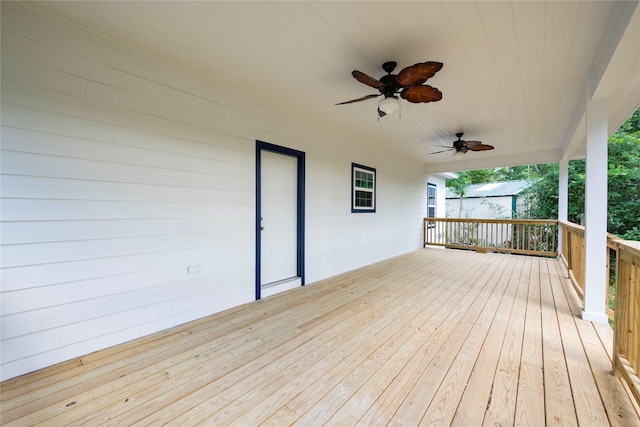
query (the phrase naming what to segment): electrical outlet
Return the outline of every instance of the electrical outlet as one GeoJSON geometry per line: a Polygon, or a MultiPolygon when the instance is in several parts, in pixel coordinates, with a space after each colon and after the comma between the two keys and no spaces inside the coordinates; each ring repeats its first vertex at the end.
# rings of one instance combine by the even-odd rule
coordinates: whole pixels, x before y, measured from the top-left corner
{"type": "Polygon", "coordinates": [[[191,265],[187,267],[187,270],[188,274],[193,274],[198,273],[202,270],[201,269],[200,265],[191,265]]]}

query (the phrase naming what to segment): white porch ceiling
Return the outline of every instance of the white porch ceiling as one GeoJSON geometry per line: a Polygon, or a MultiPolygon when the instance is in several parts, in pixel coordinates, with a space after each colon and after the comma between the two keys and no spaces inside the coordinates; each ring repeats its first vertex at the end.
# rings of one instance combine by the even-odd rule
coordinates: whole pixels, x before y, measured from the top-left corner
{"type": "Polygon", "coordinates": [[[438,172],[553,161],[584,156],[584,101],[592,96],[609,98],[611,132],[640,105],[640,9],[637,2],[591,1],[435,1],[385,2],[371,1],[315,2],[154,2],[43,2],[34,5],[89,29],[189,69],[257,99],[284,113],[352,137],[390,145],[405,155],[422,160],[427,171],[438,172]],[[376,99],[337,107],[333,104],[376,92],[351,77],[353,68],[377,78],[385,74],[380,65],[389,59],[398,62],[398,68],[429,60],[443,62],[445,67],[427,82],[444,93],[442,102],[427,104],[402,103],[401,118],[389,116],[377,120],[376,99]],[[450,145],[460,130],[468,138],[494,145],[496,150],[454,157],[451,152],[432,155],[442,145],[450,145]]]}

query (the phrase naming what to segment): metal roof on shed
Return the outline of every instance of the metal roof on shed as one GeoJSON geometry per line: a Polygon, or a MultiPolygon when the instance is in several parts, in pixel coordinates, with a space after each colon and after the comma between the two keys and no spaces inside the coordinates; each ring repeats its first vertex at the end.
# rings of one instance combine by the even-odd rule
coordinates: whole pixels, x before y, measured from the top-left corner
{"type": "MultiPolygon", "coordinates": [[[[469,186],[464,197],[467,198],[494,197],[509,196],[517,195],[530,186],[532,182],[528,180],[515,180],[513,181],[509,181],[488,183],[474,184],[469,186]]],[[[446,198],[458,198],[458,196],[449,189],[446,190],[446,198]]]]}

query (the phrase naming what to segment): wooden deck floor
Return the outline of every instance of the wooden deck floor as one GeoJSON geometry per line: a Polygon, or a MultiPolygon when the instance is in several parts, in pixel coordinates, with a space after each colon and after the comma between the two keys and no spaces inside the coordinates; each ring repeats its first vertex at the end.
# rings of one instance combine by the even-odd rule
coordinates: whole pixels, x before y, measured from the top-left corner
{"type": "Polygon", "coordinates": [[[596,325],[578,318],[580,307],[567,283],[561,264],[549,259],[448,250],[424,249],[324,281],[258,301],[177,328],[2,383],[2,426],[131,425],[344,426],[415,425],[500,426],[523,425],[640,426],[638,410],[620,381],[611,374],[611,329],[606,325],[596,325]]]}

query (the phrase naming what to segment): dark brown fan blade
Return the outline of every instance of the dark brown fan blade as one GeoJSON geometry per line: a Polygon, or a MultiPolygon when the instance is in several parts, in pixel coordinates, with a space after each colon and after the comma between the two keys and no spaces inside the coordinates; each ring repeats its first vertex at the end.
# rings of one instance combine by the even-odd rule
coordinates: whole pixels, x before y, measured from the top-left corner
{"type": "Polygon", "coordinates": [[[443,63],[430,61],[429,62],[419,63],[413,65],[405,68],[398,74],[396,79],[399,85],[403,87],[417,86],[423,84],[428,79],[432,77],[443,67],[443,63]]]}
{"type": "Polygon", "coordinates": [[[470,148],[474,146],[482,144],[480,141],[461,141],[463,142],[463,146],[465,146],[468,148],[470,148]]]}
{"type": "Polygon", "coordinates": [[[431,154],[436,154],[440,153],[454,150],[454,148],[447,148],[449,149],[428,153],[431,154]]]}
{"type": "Polygon", "coordinates": [[[494,149],[494,147],[490,145],[484,144],[477,144],[479,145],[468,146],[466,147],[470,150],[475,151],[485,151],[494,149]]]}
{"type": "Polygon", "coordinates": [[[412,103],[422,103],[433,102],[438,101],[442,99],[442,94],[439,90],[428,85],[424,85],[422,86],[417,86],[403,89],[401,93],[401,97],[412,103]]]}
{"type": "Polygon", "coordinates": [[[371,77],[357,70],[353,70],[352,72],[352,76],[357,80],[362,83],[374,88],[378,88],[378,89],[384,86],[384,84],[378,80],[371,77]]]}
{"type": "Polygon", "coordinates": [[[341,105],[358,102],[363,101],[369,99],[375,98],[380,96],[380,94],[370,94],[372,95],[367,95],[360,98],[347,101],[336,104],[334,105],[341,105]]]}

